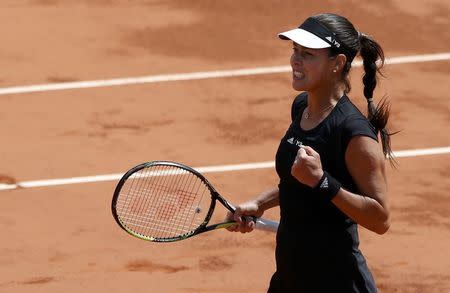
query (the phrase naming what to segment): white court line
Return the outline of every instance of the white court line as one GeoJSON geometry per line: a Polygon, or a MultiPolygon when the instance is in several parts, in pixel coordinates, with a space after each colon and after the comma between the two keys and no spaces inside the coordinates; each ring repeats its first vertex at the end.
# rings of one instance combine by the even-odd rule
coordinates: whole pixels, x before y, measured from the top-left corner
{"type": "MultiPolygon", "coordinates": [[[[268,74],[291,72],[291,66],[275,66],[273,67],[263,67],[231,70],[211,71],[174,74],[145,76],[113,79],[71,82],[22,86],[0,88],[0,95],[50,91],[102,87],[162,82],[175,81],[195,80],[202,79],[218,78],[242,76],[268,74]]],[[[413,63],[450,60],[450,53],[438,53],[434,54],[415,55],[394,57],[386,59],[386,64],[394,64],[413,63]]],[[[353,66],[359,67],[363,64],[358,60],[353,63],[353,66]]]]}
{"type": "MultiPolygon", "coordinates": [[[[24,188],[29,188],[51,186],[93,182],[112,181],[118,180],[124,175],[120,173],[119,174],[99,175],[95,176],[79,177],[60,179],[29,181],[22,182],[15,184],[0,184],[0,191],[24,188]]],[[[233,171],[249,170],[274,168],[275,164],[274,160],[265,162],[251,163],[228,165],[197,167],[193,168],[202,173],[226,172],[233,171]]],[[[438,148],[406,150],[394,152],[394,156],[398,158],[407,157],[413,157],[429,155],[448,154],[450,153],[450,147],[441,147],[438,148]]]]}

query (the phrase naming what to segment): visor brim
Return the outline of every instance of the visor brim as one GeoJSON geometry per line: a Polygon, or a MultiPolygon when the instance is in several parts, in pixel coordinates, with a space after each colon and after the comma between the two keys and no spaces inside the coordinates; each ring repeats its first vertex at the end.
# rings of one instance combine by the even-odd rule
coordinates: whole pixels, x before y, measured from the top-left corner
{"type": "Polygon", "coordinates": [[[279,38],[283,40],[291,40],[296,43],[304,47],[313,49],[317,49],[328,48],[332,46],[317,36],[305,30],[298,28],[284,32],[278,34],[279,38]]]}

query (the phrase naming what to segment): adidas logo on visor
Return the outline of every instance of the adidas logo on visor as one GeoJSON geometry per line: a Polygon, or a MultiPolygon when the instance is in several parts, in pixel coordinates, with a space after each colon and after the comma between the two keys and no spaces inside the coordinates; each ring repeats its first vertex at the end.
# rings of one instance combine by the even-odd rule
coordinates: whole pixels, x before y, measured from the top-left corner
{"type": "Polygon", "coordinates": [[[336,40],[329,36],[330,37],[325,37],[328,41],[338,48],[340,47],[340,43],[336,41],[336,40]]]}

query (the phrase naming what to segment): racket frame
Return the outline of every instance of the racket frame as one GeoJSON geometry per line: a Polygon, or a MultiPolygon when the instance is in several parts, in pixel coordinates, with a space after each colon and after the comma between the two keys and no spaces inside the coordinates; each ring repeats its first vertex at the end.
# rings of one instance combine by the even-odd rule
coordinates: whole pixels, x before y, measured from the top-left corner
{"type": "Polygon", "coordinates": [[[228,203],[215,189],[203,175],[191,167],[176,162],[168,161],[152,161],[140,164],[132,168],[125,173],[119,181],[115,189],[111,205],[112,215],[119,226],[129,234],[140,239],[153,242],[172,242],[182,240],[211,230],[230,227],[236,223],[233,221],[229,221],[215,224],[208,226],[207,225],[211,219],[217,200],[226,208],[233,213],[235,212],[235,208],[228,203]],[[147,236],[139,233],[127,227],[126,223],[121,220],[116,208],[119,195],[122,188],[129,177],[141,170],[153,166],[167,166],[179,168],[194,174],[204,183],[210,192],[211,198],[211,202],[207,213],[203,222],[195,229],[186,233],[174,237],[160,238],[147,236]]]}

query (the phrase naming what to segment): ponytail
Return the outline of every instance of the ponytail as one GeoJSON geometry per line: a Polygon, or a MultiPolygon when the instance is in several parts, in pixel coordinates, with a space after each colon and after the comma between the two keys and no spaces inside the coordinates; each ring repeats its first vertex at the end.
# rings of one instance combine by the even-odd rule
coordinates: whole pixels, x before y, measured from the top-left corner
{"type": "Polygon", "coordinates": [[[377,83],[378,74],[382,76],[381,69],[384,64],[385,59],[383,50],[379,44],[369,36],[359,32],[360,48],[360,54],[363,60],[363,65],[365,73],[362,79],[364,86],[364,95],[367,100],[368,106],[368,118],[370,122],[380,134],[381,138],[383,152],[393,166],[396,164],[391,147],[390,135],[396,134],[388,132],[387,124],[390,113],[390,105],[384,97],[376,107],[373,98],[373,93],[377,83]]]}
{"type": "Polygon", "coordinates": [[[390,103],[384,98],[376,106],[373,99],[373,93],[376,87],[378,75],[382,75],[381,70],[385,60],[384,53],[380,45],[371,37],[357,31],[351,22],[344,17],[335,14],[327,13],[312,16],[334,33],[343,44],[340,48],[330,48],[330,56],[335,56],[339,54],[343,54],[347,57],[347,61],[342,71],[342,78],[345,88],[344,92],[347,94],[351,89],[348,75],[351,68],[351,64],[356,55],[359,53],[363,60],[363,65],[365,73],[362,79],[364,86],[364,95],[368,104],[368,112],[367,117],[370,122],[380,134],[383,152],[386,158],[388,158],[391,164],[395,167],[396,164],[391,147],[391,135],[395,134],[388,131],[387,125],[390,112],[390,103]]]}

